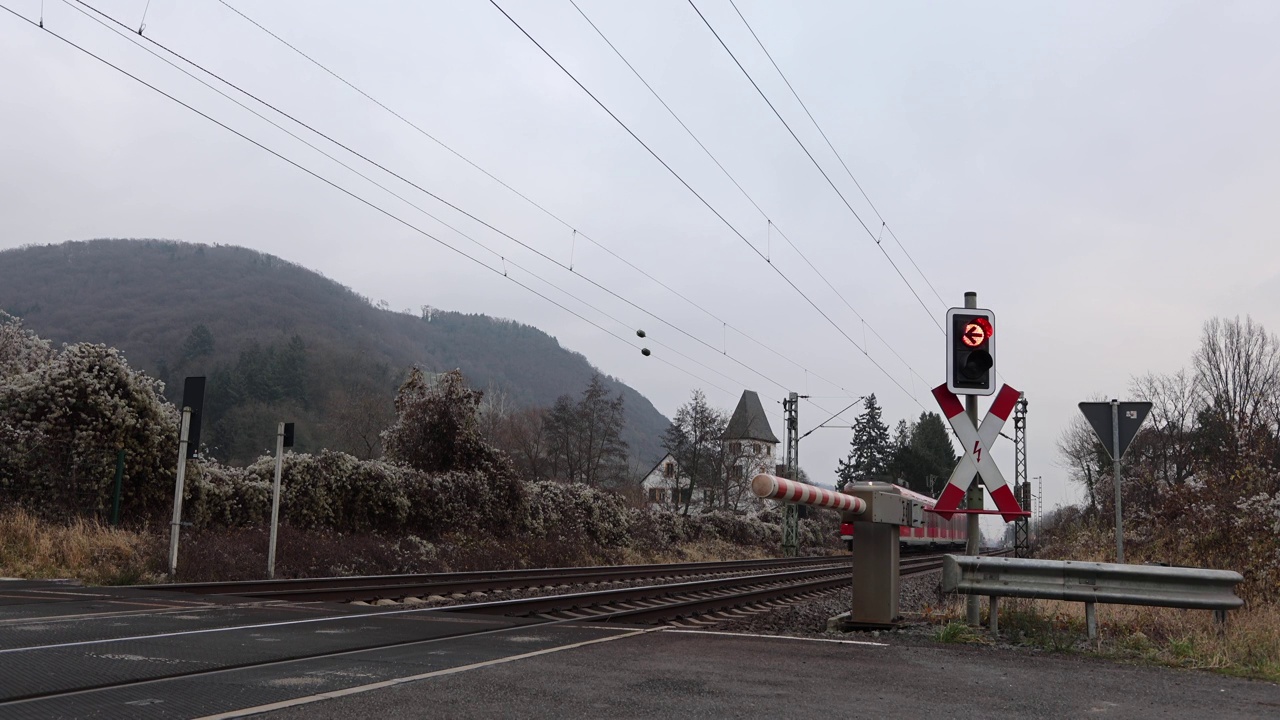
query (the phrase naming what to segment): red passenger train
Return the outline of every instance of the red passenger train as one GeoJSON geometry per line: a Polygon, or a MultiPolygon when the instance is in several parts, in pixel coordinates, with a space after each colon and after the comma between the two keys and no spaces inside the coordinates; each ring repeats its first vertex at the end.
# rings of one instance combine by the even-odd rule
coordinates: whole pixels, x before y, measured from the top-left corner
{"type": "MultiPolygon", "coordinates": [[[[901,549],[964,548],[967,542],[967,523],[964,514],[955,514],[948,520],[931,511],[937,500],[895,484],[891,484],[901,495],[921,503],[927,511],[924,513],[925,523],[924,527],[914,528],[906,526],[899,527],[901,549]]],[[[853,525],[845,522],[841,527],[841,538],[848,543],[852,540],[853,525]]]]}
{"type": "Polygon", "coordinates": [[[920,528],[900,527],[900,539],[902,548],[963,548],[967,541],[967,523],[965,514],[955,514],[949,519],[944,519],[936,513],[928,511],[936,505],[936,500],[927,496],[910,490],[904,487],[894,485],[901,494],[923,504],[925,508],[925,526],[920,528]]]}

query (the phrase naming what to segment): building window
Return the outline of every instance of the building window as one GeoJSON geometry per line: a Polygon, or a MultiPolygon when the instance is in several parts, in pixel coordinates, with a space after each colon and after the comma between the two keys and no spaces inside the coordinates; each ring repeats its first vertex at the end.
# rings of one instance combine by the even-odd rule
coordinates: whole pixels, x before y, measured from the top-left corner
{"type": "Polygon", "coordinates": [[[669,462],[664,465],[664,476],[667,478],[671,478],[675,476],[674,464],[673,462],[669,462]]]}
{"type": "Polygon", "coordinates": [[[730,466],[729,471],[729,478],[732,480],[740,480],[743,476],[743,466],[736,464],[730,466]]]}
{"type": "Polygon", "coordinates": [[[760,443],[752,443],[752,454],[756,455],[760,454],[760,443]]]}

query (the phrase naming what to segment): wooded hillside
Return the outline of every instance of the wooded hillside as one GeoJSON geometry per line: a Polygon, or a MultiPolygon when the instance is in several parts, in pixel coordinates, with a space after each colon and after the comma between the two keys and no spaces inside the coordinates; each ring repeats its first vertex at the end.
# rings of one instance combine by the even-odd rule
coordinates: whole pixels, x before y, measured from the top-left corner
{"type": "MultiPolygon", "coordinates": [[[[98,240],[0,251],[0,309],[22,318],[27,327],[55,342],[100,342],[119,348],[131,363],[165,382],[169,399],[178,403],[184,376],[208,376],[204,441],[216,458],[245,464],[273,446],[276,421],[297,422],[299,451],[327,447],[367,458],[371,453],[369,428],[391,418],[395,390],[413,364],[433,373],[460,368],[473,386],[518,407],[551,406],[560,395],[580,393],[596,371],[584,356],[561,347],[555,338],[535,328],[508,320],[423,308],[411,313],[392,311],[315,272],[264,253],[233,246],[211,246],[159,240],[98,240]]],[[[626,423],[622,434],[638,466],[657,461],[660,436],[669,422],[642,395],[619,381],[605,377],[610,392],[623,394],[626,423]]]]}

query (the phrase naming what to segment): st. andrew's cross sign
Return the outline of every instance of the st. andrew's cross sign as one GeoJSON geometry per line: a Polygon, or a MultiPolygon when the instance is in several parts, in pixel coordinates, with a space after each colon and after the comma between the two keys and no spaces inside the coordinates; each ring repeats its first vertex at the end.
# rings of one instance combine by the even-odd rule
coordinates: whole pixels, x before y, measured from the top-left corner
{"type": "Polygon", "coordinates": [[[953,471],[943,492],[933,510],[946,520],[959,511],[959,506],[975,476],[979,476],[993,498],[1002,517],[1008,522],[1028,515],[1019,505],[990,453],[990,449],[1022,394],[1006,384],[1002,386],[989,411],[978,427],[970,420],[958,398],[944,384],[932,391],[964,449],[964,454],[953,471]]]}

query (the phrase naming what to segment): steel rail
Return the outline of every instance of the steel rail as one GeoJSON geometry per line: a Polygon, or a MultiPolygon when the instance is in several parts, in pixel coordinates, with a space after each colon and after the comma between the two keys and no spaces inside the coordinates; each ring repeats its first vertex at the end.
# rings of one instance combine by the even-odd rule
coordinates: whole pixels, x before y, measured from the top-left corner
{"type": "Polygon", "coordinates": [[[720,578],[687,582],[650,585],[549,596],[503,600],[459,606],[446,606],[438,609],[445,611],[526,616],[558,611],[570,611],[581,608],[629,602],[653,600],[663,601],[669,597],[742,588],[754,588],[764,585],[792,585],[817,579],[834,577],[841,583],[847,582],[852,570],[846,566],[833,566],[822,568],[720,578]]]}
{"type": "Polygon", "coordinates": [[[132,586],[132,589],[181,592],[206,595],[232,595],[242,597],[304,601],[345,601],[493,590],[507,590],[547,585],[584,584],[591,582],[611,582],[699,574],[749,573],[791,567],[808,567],[834,565],[841,562],[841,556],[714,562],[608,566],[391,575],[171,584],[132,586]]]}

